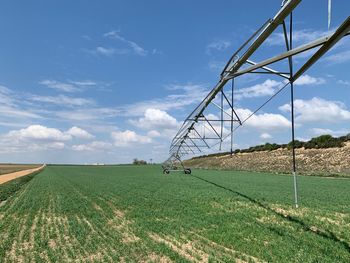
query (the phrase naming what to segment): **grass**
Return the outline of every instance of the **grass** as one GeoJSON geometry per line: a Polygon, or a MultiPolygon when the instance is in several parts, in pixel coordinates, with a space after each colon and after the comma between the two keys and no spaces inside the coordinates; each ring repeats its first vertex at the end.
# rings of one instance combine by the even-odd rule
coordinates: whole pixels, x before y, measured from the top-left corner
{"type": "Polygon", "coordinates": [[[36,168],[41,166],[42,165],[34,164],[0,164],[0,175],[5,174],[11,173],[23,170],[31,169],[36,168]]]}
{"type": "Polygon", "coordinates": [[[163,175],[160,166],[116,166],[112,167],[72,166],[48,166],[44,171],[36,175],[28,184],[6,201],[0,208],[0,262],[67,262],[71,261],[82,262],[330,262],[350,262],[350,179],[331,179],[315,177],[299,177],[300,188],[301,208],[296,210],[291,207],[292,198],[292,178],[288,176],[259,173],[195,170],[191,176],[177,173],[163,175]]]}
{"type": "Polygon", "coordinates": [[[23,187],[31,180],[33,179],[35,175],[39,173],[41,171],[39,171],[15,179],[0,185],[0,202],[6,201],[7,199],[13,195],[23,187]]]}

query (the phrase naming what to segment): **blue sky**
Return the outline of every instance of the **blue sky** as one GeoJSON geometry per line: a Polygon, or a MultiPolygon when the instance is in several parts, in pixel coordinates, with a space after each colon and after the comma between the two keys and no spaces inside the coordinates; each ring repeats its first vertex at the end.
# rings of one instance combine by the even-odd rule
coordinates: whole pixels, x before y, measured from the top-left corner
{"type": "MultiPolygon", "coordinates": [[[[0,54],[0,157],[2,162],[109,163],[124,163],[136,158],[161,162],[167,158],[170,141],[184,119],[217,82],[222,67],[234,51],[264,22],[278,11],[281,1],[202,1],[20,1],[2,1],[0,12],[0,32],[2,36],[0,54]]],[[[350,132],[350,83],[349,68],[350,62],[349,39],[344,39],[304,75],[296,87],[296,106],[297,138],[306,139],[324,133],[329,133],[339,136],[350,132]]],[[[285,143],[290,140],[289,93],[285,91],[260,112],[253,120],[235,134],[236,147],[242,148],[268,141],[285,143]]],[[[295,23],[295,46],[315,39],[328,33],[327,22],[327,1],[303,1],[294,13],[295,23]]],[[[237,80],[237,111],[243,117],[258,106],[281,85],[281,80],[270,76],[264,77],[248,76],[237,80]]],[[[256,61],[266,58],[266,54],[278,54],[284,50],[278,30],[254,57],[256,61]]],[[[350,1],[333,1],[332,30],[346,18],[350,9],[350,1]]],[[[295,62],[297,67],[305,58],[300,57],[295,62]]]]}

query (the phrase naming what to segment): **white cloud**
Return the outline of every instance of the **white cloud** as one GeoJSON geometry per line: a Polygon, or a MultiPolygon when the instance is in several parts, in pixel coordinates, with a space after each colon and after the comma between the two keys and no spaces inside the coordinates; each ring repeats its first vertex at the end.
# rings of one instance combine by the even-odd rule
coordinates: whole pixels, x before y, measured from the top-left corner
{"type": "MultiPolygon", "coordinates": [[[[210,126],[209,123],[205,122],[203,122],[197,126],[198,132],[203,136],[201,137],[218,138],[217,132],[219,135],[221,132],[221,126],[219,122],[212,122],[208,121],[212,124],[210,126]]],[[[230,133],[230,129],[226,128],[228,127],[228,122],[227,122],[223,124],[222,134],[224,138],[228,136],[230,133]]],[[[194,137],[197,137],[197,135],[193,130],[190,135],[194,137]]],[[[209,113],[207,116],[208,120],[210,116],[210,114],[209,113]]],[[[211,118],[210,120],[216,119],[218,118],[211,118]]]]}
{"type": "Polygon", "coordinates": [[[52,96],[44,96],[32,95],[29,99],[33,101],[47,103],[70,107],[79,106],[90,106],[95,104],[94,100],[83,98],[69,97],[64,95],[52,96]]]}
{"type": "Polygon", "coordinates": [[[170,116],[167,112],[160,110],[151,108],[146,110],[143,117],[136,120],[129,120],[129,122],[140,129],[149,130],[147,136],[150,138],[161,137],[165,138],[170,139],[175,135],[179,128],[180,124],[174,117],[170,116]]]}
{"type": "Polygon", "coordinates": [[[54,89],[65,92],[76,92],[81,91],[81,89],[70,83],[58,82],[60,81],[52,80],[43,80],[39,82],[39,84],[43,85],[49,88],[54,89]]]}
{"type": "Polygon", "coordinates": [[[343,80],[339,80],[336,82],[342,85],[350,86],[350,81],[343,80]]]}
{"type": "MultiPolygon", "coordinates": [[[[293,33],[293,41],[299,45],[308,43],[321,37],[329,35],[332,32],[326,31],[314,30],[308,29],[305,29],[301,30],[295,30],[293,33]]],[[[266,41],[266,43],[271,46],[280,45],[285,45],[284,33],[273,33],[266,41]]]]}
{"type": "MultiPolygon", "coordinates": [[[[243,127],[250,127],[259,130],[270,131],[283,130],[291,127],[291,125],[290,121],[283,116],[279,114],[267,113],[263,113],[261,114],[257,114],[253,115],[250,119],[243,124],[243,127]]],[[[236,111],[238,115],[242,121],[252,114],[252,111],[248,109],[237,109],[236,111]]]]}
{"type": "Polygon", "coordinates": [[[12,97],[11,98],[12,92],[12,91],[6,87],[0,85],[0,104],[3,105],[10,106],[14,106],[14,101],[12,97]]]}
{"type": "Polygon", "coordinates": [[[163,53],[163,52],[155,48],[153,49],[152,50],[152,55],[162,55],[163,53]]]}
{"type": "Polygon", "coordinates": [[[334,136],[342,136],[348,134],[350,131],[349,129],[344,129],[336,130],[320,128],[313,128],[309,130],[311,131],[311,133],[316,136],[328,134],[334,136]]]}
{"type": "Polygon", "coordinates": [[[209,91],[205,85],[199,84],[189,84],[185,85],[170,85],[166,86],[167,89],[173,91],[170,95],[160,98],[152,99],[129,104],[128,104],[113,108],[100,107],[92,107],[81,109],[80,107],[73,110],[65,110],[52,112],[55,116],[65,120],[83,121],[96,120],[101,120],[118,116],[123,117],[133,117],[144,116],[145,112],[150,109],[165,111],[177,109],[180,110],[187,106],[199,103],[207,95],[209,91]]]}
{"type": "Polygon", "coordinates": [[[127,49],[111,48],[99,46],[98,48],[97,46],[95,50],[88,50],[88,52],[97,55],[101,55],[109,57],[112,57],[114,55],[120,55],[127,54],[129,51],[127,49]]]}
{"type": "Polygon", "coordinates": [[[71,128],[65,133],[68,134],[74,137],[82,139],[89,139],[94,138],[94,136],[85,130],[82,129],[78,127],[75,126],[71,128]]]}
{"type": "Polygon", "coordinates": [[[297,79],[294,83],[296,85],[302,86],[303,85],[318,85],[325,84],[326,82],[326,80],[322,78],[318,78],[314,77],[311,76],[306,74],[307,75],[303,75],[297,79]]]}
{"type": "MultiPolygon", "coordinates": [[[[65,132],[55,128],[51,128],[41,125],[31,125],[25,128],[16,130],[12,130],[7,133],[0,136],[0,153],[16,153],[14,152],[30,153],[34,151],[60,150],[65,148],[67,143],[74,138],[78,138],[87,139],[93,138],[93,136],[87,132],[75,126],[65,132]]],[[[90,146],[96,148],[102,146],[97,143],[91,143],[90,146]]]]}
{"type": "Polygon", "coordinates": [[[95,82],[90,80],[83,80],[79,81],[75,80],[71,80],[63,81],[65,82],[50,79],[46,79],[39,82],[39,84],[43,85],[51,89],[54,89],[63,92],[73,93],[74,92],[80,92],[86,89],[87,88],[98,85],[99,84],[95,82]]]}
{"type": "Polygon", "coordinates": [[[41,125],[31,125],[25,128],[18,130],[12,130],[7,133],[4,137],[15,139],[13,140],[28,141],[32,140],[37,141],[68,141],[73,138],[86,139],[90,139],[94,137],[94,136],[84,130],[80,128],[75,126],[71,128],[65,132],[59,130],[55,128],[51,128],[41,125]]]}
{"type": "Polygon", "coordinates": [[[71,139],[71,135],[65,133],[60,131],[60,130],[54,128],[50,128],[40,125],[31,125],[28,127],[23,129],[10,131],[6,136],[6,137],[11,138],[15,140],[19,140],[23,141],[30,140],[34,140],[55,141],[66,141],[71,139]]]}
{"type": "Polygon", "coordinates": [[[11,94],[12,92],[10,89],[4,86],[0,85],[0,93],[7,94],[11,94]]]}
{"type": "Polygon", "coordinates": [[[0,121],[0,126],[8,127],[17,128],[21,128],[26,127],[30,125],[30,123],[25,123],[11,122],[10,120],[8,121],[0,121]]]}
{"type": "Polygon", "coordinates": [[[30,111],[31,110],[20,109],[13,107],[4,106],[0,106],[0,115],[2,115],[8,117],[23,118],[38,119],[42,118],[41,116],[35,113],[30,111]]]}
{"type": "Polygon", "coordinates": [[[346,51],[338,52],[338,53],[330,55],[324,58],[324,61],[329,63],[332,64],[337,64],[344,63],[350,61],[350,51],[348,50],[346,51]]]}
{"type": "Polygon", "coordinates": [[[210,70],[215,72],[220,71],[220,73],[223,69],[225,65],[225,62],[223,61],[210,61],[208,64],[208,66],[210,70]]]}
{"type": "Polygon", "coordinates": [[[78,86],[96,86],[97,84],[96,82],[89,80],[85,80],[81,81],[68,81],[71,83],[78,86]]]}
{"type": "Polygon", "coordinates": [[[115,53],[115,49],[111,48],[107,48],[101,47],[100,46],[96,48],[96,53],[98,53],[106,56],[110,56],[114,54],[115,53]]]}
{"type": "Polygon", "coordinates": [[[114,147],[113,146],[112,144],[108,142],[98,141],[94,141],[88,144],[73,145],[72,148],[75,151],[101,151],[110,150],[114,147]]]}
{"type": "Polygon", "coordinates": [[[152,130],[148,132],[147,135],[148,137],[152,138],[161,137],[161,136],[160,132],[159,132],[155,130],[152,130]]]}
{"type": "Polygon", "coordinates": [[[179,128],[179,124],[175,118],[171,116],[166,112],[158,109],[153,109],[151,108],[146,110],[143,117],[137,120],[131,120],[130,122],[134,125],[142,129],[152,130],[155,129],[155,130],[160,129],[175,129],[179,128]]]}
{"type": "Polygon", "coordinates": [[[150,143],[153,141],[149,137],[136,134],[134,131],[126,130],[124,131],[116,131],[111,133],[111,136],[116,147],[126,147],[131,145],[140,144],[145,144],[150,143]]]}
{"type": "Polygon", "coordinates": [[[270,96],[274,94],[282,85],[282,83],[274,80],[269,79],[260,84],[255,85],[251,87],[238,89],[236,90],[235,99],[252,98],[257,97],[270,96]]]}
{"type": "Polygon", "coordinates": [[[217,120],[220,118],[218,116],[212,113],[208,113],[210,114],[205,114],[206,118],[209,120],[217,120]]]}
{"type": "MultiPolygon", "coordinates": [[[[257,84],[253,86],[245,88],[237,89],[235,95],[235,99],[253,98],[258,97],[271,96],[277,92],[283,85],[287,83],[287,81],[283,82],[276,81],[274,80],[268,79],[263,82],[264,83],[257,84]]],[[[295,85],[300,85],[298,86],[307,85],[320,85],[326,83],[325,79],[313,77],[309,75],[303,75],[295,81],[295,85]]]]}
{"type": "Polygon", "coordinates": [[[188,84],[186,85],[168,85],[166,89],[173,91],[180,91],[181,93],[178,92],[174,94],[171,94],[163,98],[152,99],[139,102],[119,107],[117,109],[120,115],[127,116],[140,116],[144,115],[145,111],[150,108],[165,111],[176,109],[182,109],[187,106],[201,102],[208,93],[209,92],[205,85],[197,84],[188,84]]]}
{"type": "Polygon", "coordinates": [[[131,41],[121,36],[119,31],[111,31],[106,33],[105,32],[104,37],[105,37],[113,39],[118,40],[128,45],[134,53],[140,56],[146,56],[148,53],[149,52],[135,42],[133,41],[131,41]]]}
{"type": "Polygon", "coordinates": [[[109,108],[89,108],[85,109],[78,109],[70,111],[56,111],[54,114],[58,117],[65,120],[81,121],[102,120],[110,118],[117,116],[120,111],[115,109],[109,108]]]}
{"type": "Polygon", "coordinates": [[[61,149],[65,148],[65,143],[61,142],[53,142],[45,145],[47,146],[45,147],[50,148],[57,149],[61,149]]]}
{"type": "Polygon", "coordinates": [[[148,51],[147,51],[143,48],[134,42],[130,41],[128,41],[129,44],[135,53],[136,54],[141,56],[145,56],[147,55],[148,51]]]}
{"type": "Polygon", "coordinates": [[[260,136],[261,139],[265,140],[273,138],[269,133],[262,133],[260,136]]]}
{"type": "Polygon", "coordinates": [[[104,34],[103,36],[107,38],[110,38],[115,39],[119,36],[120,30],[113,30],[111,31],[110,31],[104,34]]]}
{"type": "MultiPolygon", "coordinates": [[[[0,153],[7,155],[13,153],[22,153],[31,154],[36,151],[41,151],[54,150],[56,151],[65,148],[65,140],[60,141],[55,139],[66,139],[64,138],[58,138],[54,136],[57,136],[52,134],[50,135],[44,135],[42,134],[38,136],[33,136],[30,130],[21,129],[23,130],[12,131],[0,137],[0,153]]],[[[25,158],[28,159],[28,156],[25,158]]]]}
{"type": "Polygon", "coordinates": [[[21,127],[25,126],[25,123],[33,119],[42,119],[42,116],[37,113],[39,112],[31,108],[24,108],[23,105],[28,105],[26,99],[27,98],[23,98],[8,88],[4,86],[0,86],[0,126],[9,126],[16,127],[20,126],[21,127]]]}
{"type": "Polygon", "coordinates": [[[230,47],[231,46],[231,42],[226,40],[216,40],[218,41],[214,41],[207,45],[206,49],[206,53],[211,55],[212,51],[223,51],[230,47]]]}
{"type": "MultiPolygon", "coordinates": [[[[343,103],[335,101],[328,101],[321,98],[314,97],[310,100],[295,100],[294,103],[295,108],[296,120],[301,123],[315,122],[330,123],[335,123],[342,122],[350,120],[350,111],[348,111],[343,103]]],[[[290,104],[286,104],[279,107],[280,110],[286,112],[290,112],[290,104]]]]}

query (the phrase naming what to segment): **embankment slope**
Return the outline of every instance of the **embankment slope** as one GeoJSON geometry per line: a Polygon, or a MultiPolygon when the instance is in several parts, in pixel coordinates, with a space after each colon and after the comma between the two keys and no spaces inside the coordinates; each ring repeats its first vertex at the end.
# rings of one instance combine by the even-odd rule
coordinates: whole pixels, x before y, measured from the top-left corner
{"type": "MultiPolygon", "coordinates": [[[[185,161],[186,166],[195,168],[214,169],[226,169],[250,171],[272,172],[281,173],[290,173],[292,165],[291,150],[283,148],[271,151],[265,151],[246,153],[239,153],[232,156],[228,155],[220,156],[213,156],[196,158],[185,161]]],[[[306,149],[302,148],[296,149],[296,156],[298,173],[310,175],[333,175],[350,176],[350,142],[347,142],[344,147],[338,148],[314,149],[306,149]]]]}

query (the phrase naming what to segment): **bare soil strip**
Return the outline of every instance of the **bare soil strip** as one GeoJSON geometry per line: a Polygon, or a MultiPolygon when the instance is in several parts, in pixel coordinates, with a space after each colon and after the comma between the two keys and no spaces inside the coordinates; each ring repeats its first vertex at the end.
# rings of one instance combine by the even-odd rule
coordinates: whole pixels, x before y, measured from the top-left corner
{"type": "Polygon", "coordinates": [[[16,179],[17,178],[31,174],[38,171],[42,170],[46,165],[45,164],[40,167],[26,170],[16,172],[2,175],[0,177],[0,185],[12,180],[16,179]]]}

